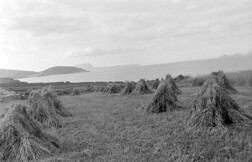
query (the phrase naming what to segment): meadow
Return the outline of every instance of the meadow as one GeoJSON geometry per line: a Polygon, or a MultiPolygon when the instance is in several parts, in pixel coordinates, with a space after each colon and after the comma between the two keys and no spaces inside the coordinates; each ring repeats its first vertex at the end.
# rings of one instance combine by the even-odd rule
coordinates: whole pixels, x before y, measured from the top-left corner
{"type": "MultiPolygon", "coordinates": [[[[58,129],[47,129],[46,132],[58,138],[62,146],[60,150],[50,158],[41,161],[60,162],[108,161],[149,161],[151,162],[172,161],[237,161],[248,162],[252,160],[252,131],[251,126],[234,126],[221,129],[216,129],[212,131],[206,131],[196,132],[190,129],[187,123],[187,119],[192,105],[192,101],[201,88],[199,87],[184,87],[180,89],[184,92],[178,96],[179,103],[183,108],[179,111],[169,112],[157,114],[147,114],[142,111],[142,107],[146,105],[151,101],[153,94],[143,95],[130,95],[124,96],[116,94],[88,93],[76,96],[60,96],[62,102],[73,115],[67,118],[62,118],[63,122],[63,127],[58,129]]],[[[234,87],[240,92],[232,97],[248,115],[252,115],[252,87],[234,87]]],[[[1,114],[5,113],[12,102],[25,103],[25,101],[17,101],[19,100],[0,103],[1,110],[1,114]]]]}

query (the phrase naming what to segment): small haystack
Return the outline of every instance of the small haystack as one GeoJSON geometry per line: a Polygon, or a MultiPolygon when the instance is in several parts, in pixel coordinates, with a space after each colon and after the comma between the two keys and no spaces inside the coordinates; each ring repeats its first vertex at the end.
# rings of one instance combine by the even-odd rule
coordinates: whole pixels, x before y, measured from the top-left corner
{"type": "Polygon", "coordinates": [[[176,84],[173,80],[174,79],[170,78],[166,80],[169,84],[167,85],[169,85],[171,90],[172,90],[173,93],[177,95],[182,93],[182,91],[178,88],[176,84]]]}
{"type": "Polygon", "coordinates": [[[224,127],[222,126],[227,126],[232,124],[239,123],[251,122],[252,118],[247,115],[242,111],[237,103],[228,95],[226,91],[221,85],[218,81],[218,80],[217,76],[213,76],[207,80],[203,86],[201,91],[196,98],[196,99],[193,104],[193,108],[190,117],[189,121],[189,125],[194,128],[211,128],[219,126],[224,127]]]}
{"type": "Polygon", "coordinates": [[[105,88],[103,91],[103,93],[108,94],[115,94],[120,92],[120,90],[117,84],[115,83],[109,83],[105,88]]]}
{"type": "Polygon", "coordinates": [[[56,114],[55,110],[46,103],[42,98],[40,94],[40,91],[36,90],[34,90],[30,92],[30,93],[27,101],[29,106],[27,110],[28,114],[33,118],[33,120],[37,121],[40,125],[49,127],[54,128],[59,128],[62,126],[59,120],[56,116],[56,114]]]}
{"type": "Polygon", "coordinates": [[[71,92],[71,96],[81,95],[81,90],[76,88],[73,88],[71,92]]]}
{"type": "Polygon", "coordinates": [[[149,94],[152,93],[152,92],[148,86],[147,85],[146,81],[144,79],[140,79],[142,80],[138,81],[135,88],[132,92],[132,94],[139,95],[149,94]]]}
{"type": "Polygon", "coordinates": [[[162,81],[155,92],[155,94],[151,102],[146,108],[146,112],[151,113],[159,113],[169,111],[174,111],[179,109],[180,107],[177,103],[177,97],[170,88],[170,83],[166,81],[162,81]]]}
{"type": "Polygon", "coordinates": [[[160,83],[160,81],[161,80],[157,79],[153,82],[152,87],[152,89],[156,90],[158,87],[160,83]]]}
{"type": "Polygon", "coordinates": [[[41,95],[44,101],[48,104],[50,108],[54,110],[56,113],[57,114],[61,116],[66,117],[71,115],[62,104],[56,93],[54,92],[52,88],[48,87],[49,88],[45,87],[41,90],[41,95]]]}
{"type": "Polygon", "coordinates": [[[229,94],[235,94],[239,92],[234,88],[232,87],[229,81],[226,77],[223,71],[217,71],[219,72],[214,72],[211,74],[217,77],[217,80],[223,88],[225,88],[229,94]]]}
{"type": "Polygon", "coordinates": [[[19,105],[15,105],[9,110],[5,116],[0,124],[0,157],[1,161],[16,161],[20,162],[37,161],[44,158],[51,156],[59,147],[59,143],[57,139],[47,134],[43,133],[38,125],[32,119],[28,114],[25,106],[19,105]]]}
{"type": "Polygon", "coordinates": [[[165,77],[165,81],[166,80],[172,79],[172,76],[169,74],[168,73],[165,77]]]}
{"type": "Polygon", "coordinates": [[[105,88],[104,86],[97,86],[94,88],[94,92],[97,92],[95,93],[99,92],[103,92],[105,88]]]}
{"type": "Polygon", "coordinates": [[[121,93],[122,95],[126,95],[131,94],[135,87],[135,86],[134,82],[126,82],[126,84],[124,88],[121,93]]]}

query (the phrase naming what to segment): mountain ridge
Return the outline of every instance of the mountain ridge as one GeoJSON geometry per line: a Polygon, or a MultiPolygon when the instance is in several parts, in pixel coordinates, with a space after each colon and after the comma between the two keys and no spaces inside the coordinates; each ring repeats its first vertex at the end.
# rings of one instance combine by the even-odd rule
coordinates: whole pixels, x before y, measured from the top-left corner
{"type": "Polygon", "coordinates": [[[228,71],[247,70],[252,69],[252,64],[251,66],[252,58],[252,52],[248,52],[247,54],[244,54],[224,55],[217,58],[206,59],[187,61],[170,63],[166,63],[150,65],[140,65],[138,64],[122,65],[107,67],[96,67],[89,63],[76,65],[77,66],[56,66],[52,67],[40,72],[28,71],[14,70],[0,69],[0,78],[6,77],[15,78],[23,78],[43,76],[52,75],[63,74],[67,74],[79,72],[95,71],[114,70],[122,70],[136,68],[134,69],[144,68],[149,69],[149,67],[160,67],[160,70],[164,70],[166,71],[173,70],[174,72],[178,71],[182,74],[195,74],[212,71],[213,70],[223,70],[228,71]],[[75,70],[64,70],[60,72],[47,72],[51,70],[58,67],[64,67],[69,68],[75,70]]]}
{"type": "Polygon", "coordinates": [[[89,71],[105,70],[118,69],[134,68],[142,66],[139,64],[135,64],[123,65],[107,66],[100,67],[96,67],[89,63],[83,63],[85,64],[79,64],[74,66],[77,67],[85,69],[89,71]]]}
{"type": "Polygon", "coordinates": [[[81,72],[88,72],[87,70],[73,66],[56,66],[49,68],[45,70],[39,72],[31,71],[14,70],[4,69],[0,69],[0,78],[13,78],[17,79],[22,78],[34,77],[45,76],[54,75],[67,74],[81,72]]]}

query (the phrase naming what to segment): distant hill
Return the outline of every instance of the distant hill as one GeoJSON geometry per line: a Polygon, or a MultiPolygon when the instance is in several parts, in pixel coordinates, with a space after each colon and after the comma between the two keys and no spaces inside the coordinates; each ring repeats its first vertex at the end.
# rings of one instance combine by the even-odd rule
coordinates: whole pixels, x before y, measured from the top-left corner
{"type": "Polygon", "coordinates": [[[31,82],[59,82],[63,81],[78,82],[89,82],[110,81],[126,81],[124,80],[133,81],[137,81],[142,78],[147,79],[154,79],[163,77],[168,73],[175,77],[181,74],[184,75],[192,75],[192,76],[208,74],[214,71],[223,70],[226,72],[234,72],[248,70],[252,70],[252,55],[245,55],[239,56],[237,55],[236,57],[230,56],[219,58],[181,62],[170,63],[151,65],[140,66],[135,68],[130,68],[107,70],[98,70],[87,73],[65,75],[45,77],[24,78],[22,81],[31,82]]]}
{"type": "Polygon", "coordinates": [[[88,72],[88,71],[81,68],[79,68],[72,66],[54,66],[56,67],[52,67],[40,72],[38,72],[29,76],[29,77],[33,77],[46,76],[52,75],[67,74],[75,73],[80,72],[88,72]]]}
{"type": "Polygon", "coordinates": [[[0,69],[0,78],[15,78],[13,79],[24,78],[35,77],[44,76],[53,75],[64,74],[68,74],[80,72],[86,72],[88,71],[81,68],[79,68],[72,66],[54,66],[56,67],[49,68],[43,71],[39,72],[30,71],[12,70],[4,69],[0,69]]]}
{"type": "Polygon", "coordinates": [[[0,78],[0,84],[7,84],[20,83],[20,81],[18,80],[16,80],[12,78],[0,78]]]}
{"type": "Polygon", "coordinates": [[[31,71],[26,71],[16,70],[0,69],[0,78],[22,78],[27,77],[31,75],[36,73],[37,72],[31,71]]]}
{"type": "Polygon", "coordinates": [[[134,68],[142,66],[138,64],[123,65],[111,66],[96,67],[89,63],[84,63],[86,64],[80,64],[75,66],[81,68],[88,70],[89,71],[107,70],[118,69],[123,69],[134,68]]]}

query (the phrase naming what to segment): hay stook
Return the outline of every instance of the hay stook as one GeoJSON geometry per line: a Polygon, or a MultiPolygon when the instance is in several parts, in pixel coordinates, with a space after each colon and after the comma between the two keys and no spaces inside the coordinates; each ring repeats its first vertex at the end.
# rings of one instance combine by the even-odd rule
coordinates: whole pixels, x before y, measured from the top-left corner
{"type": "Polygon", "coordinates": [[[135,83],[133,82],[126,82],[126,84],[124,88],[121,93],[122,95],[126,95],[131,94],[135,87],[135,83]]]}
{"type": "Polygon", "coordinates": [[[158,87],[160,83],[160,80],[159,79],[155,79],[155,80],[152,85],[152,89],[156,90],[158,87]]]}
{"type": "Polygon", "coordinates": [[[97,86],[94,88],[94,92],[97,92],[95,93],[99,92],[103,92],[105,88],[104,86],[97,86]]]}
{"type": "Polygon", "coordinates": [[[137,95],[151,94],[152,92],[152,91],[147,85],[146,81],[144,79],[140,79],[142,80],[138,81],[136,85],[134,91],[133,89],[132,94],[137,95]]]}
{"type": "Polygon", "coordinates": [[[169,84],[168,85],[170,89],[171,89],[173,93],[177,95],[182,93],[182,92],[178,87],[172,78],[167,79],[166,80],[169,84]]]}
{"type": "Polygon", "coordinates": [[[4,118],[1,123],[0,128],[0,159],[3,161],[22,161],[20,162],[35,161],[48,157],[52,155],[57,151],[59,147],[59,143],[57,139],[47,134],[43,133],[37,123],[31,118],[27,112],[27,107],[22,105],[15,105],[7,112],[4,118]]]}
{"type": "Polygon", "coordinates": [[[105,88],[103,91],[103,93],[108,94],[115,94],[120,92],[120,89],[118,84],[114,83],[109,83],[105,88]]]}
{"type": "Polygon", "coordinates": [[[60,128],[62,125],[58,118],[57,118],[55,110],[46,103],[42,98],[40,94],[40,91],[36,90],[34,90],[30,92],[27,102],[29,106],[27,109],[28,114],[33,118],[33,120],[37,121],[41,126],[45,126],[53,128],[60,128]]]}
{"type": "Polygon", "coordinates": [[[214,72],[210,75],[215,76],[216,76],[217,80],[222,87],[226,89],[226,91],[230,94],[235,94],[239,92],[233,87],[231,85],[229,81],[225,75],[226,74],[222,71],[217,71],[219,72],[214,72]]]}
{"type": "Polygon", "coordinates": [[[50,107],[52,109],[57,113],[55,114],[62,116],[62,117],[66,117],[71,116],[71,113],[67,111],[65,107],[62,104],[56,93],[55,93],[51,87],[43,87],[41,91],[41,95],[43,99],[50,107]]]}
{"type": "Polygon", "coordinates": [[[149,113],[160,113],[164,112],[171,111],[179,110],[181,106],[180,107],[177,103],[177,97],[170,88],[170,83],[166,81],[162,81],[155,92],[154,96],[151,102],[145,109],[146,112],[149,113]]]}
{"type": "Polygon", "coordinates": [[[252,121],[252,118],[244,113],[237,103],[229,96],[226,90],[222,87],[218,81],[218,80],[217,76],[213,76],[207,80],[204,84],[200,93],[199,93],[194,101],[193,106],[191,113],[189,117],[189,125],[193,128],[206,128],[223,127],[228,126],[234,124],[241,124],[245,123],[250,122],[252,121]]]}

